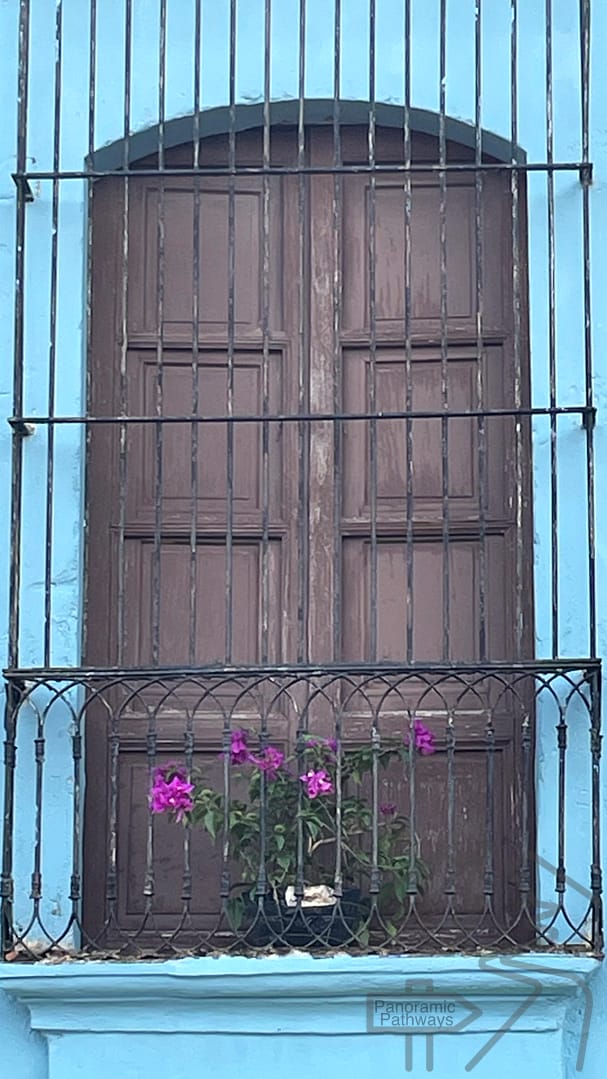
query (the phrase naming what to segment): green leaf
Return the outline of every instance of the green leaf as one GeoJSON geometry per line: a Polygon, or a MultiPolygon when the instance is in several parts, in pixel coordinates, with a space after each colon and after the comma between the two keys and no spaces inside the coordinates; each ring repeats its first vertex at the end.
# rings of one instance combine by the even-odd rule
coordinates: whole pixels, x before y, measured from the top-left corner
{"type": "Polygon", "coordinates": [[[203,820],[203,825],[213,840],[215,840],[217,835],[215,814],[212,810],[208,810],[205,814],[203,820]]]}

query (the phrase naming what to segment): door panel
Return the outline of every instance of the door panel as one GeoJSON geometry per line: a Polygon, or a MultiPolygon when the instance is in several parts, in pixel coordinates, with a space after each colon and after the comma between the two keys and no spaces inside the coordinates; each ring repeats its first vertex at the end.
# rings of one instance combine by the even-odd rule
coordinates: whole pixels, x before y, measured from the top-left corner
{"type": "MultiPolygon", "coordinates": [[[[523,635],[516,652],[515,544],[531,534],[527,431],[507,416],[390,418],[299,423],[264,421],[264,415],[507,410],[529,398],[525,341],[514,366],[510,195],[507,180],[493,172],[484,176],[480,192],[464,173],[446,185],[446,320],[441,327],[441,188],[435,172],[413,174],[410,231],[405,226],[406,187],[402,173],[332,176],[333,132],[321,127],[306,131],[307,176],[211,178],[134,178],[129,181],[128,245],[123,238],[124,204],[120,181],[105,179],[95,188],[92,384],[93,413],[173,420],[92,427],[89,446],[89,546],[87,663],[104,666],[193,668],[179,687],[163,678],[129,700],[116,689],[114,717],[100,714],[87,730],[87,924],[98,931],[107,915],[103,899],[113,848],[99,808],[115,814],[118,875],[117,919],[122,928],[137,928],[145,911],[153,915],[142,936],[174,929],[181,909],[183,847],[165,821],[149,819],[145,798],[151,762],[182,757],[184,740],[219,783],[225,723],[265,726],[275,744],[292,749],[307,695],[301,687],[279,695],[270,680],[245,693],[237,671],[260,665],[385,663],[458,664],[522,658],[531,651],[533,632],[529,567],[525,567],[523,635]],[[204,665],[235,668],[233,679],[211,694],[204,685],[204,665]],[[482,337],[478,338],[476,220],[482,223],[482,337]],[[225,417],[230,411],[246,423],[193,423],[191,417],[225,417]],[[405,273],[411,263],[411,321],[405,325],[405,273]],[[143,895],[153,850],[154,891],[143,895]]],[[[480,916],[488,809],[495,835],[495,909],[506,914],[518,856],[521,712],[481,680],[464,701],[457,673],[425,696],[423,677],[387,694],[379,681],[358,695],[337,677],[308,712],[315,729],[329,737],[339,710],[346,744],[366,742],[381,709],[381,730],[400,732],[416,710],[436,733],[439,751],[421,767],[416,809],[433,878],[421,908],[430,919],[444,910],[448,769],[454,767],[455,810],[463,824],[454,837],[459,909],[470,924],[480,916]],[[448,764],[446,721],[454,721],[455,754],[448,764]],[[490,781],[486,749],[490,739],[494,756],[490,781]]],[[[198,834],[192,840],[192,926],[208,929],[217,917],[220,863],[216,849],[198,834]]],[[[402,132],[379,129],[376,142],[378,163],[403,162],[402,132]]],[[[296,136],[287,130],[271,134],[271,161],[292,166],[297,160],[296,136]]],[[[368,132],[355,128],[343,130],[344,161],[367,162],[368,132]]],[[[237,162],[262,163],[260,133],[238,135],[237,162]]],[[[228,140],[218,137],[201,143],[200,162],[225,166],[228,140]]],[[[389,775],[383,795],[407,809],[411,796],[406,777],[389,775]]],[[[437,161],[436,141],[415,135],[414,162],[437,161]]],[[[185,146],[167,154],[167,165],[189,163],[185,146]]],[[[448,145],[449,160],[470,160],[466,150],[448,145]]]]}

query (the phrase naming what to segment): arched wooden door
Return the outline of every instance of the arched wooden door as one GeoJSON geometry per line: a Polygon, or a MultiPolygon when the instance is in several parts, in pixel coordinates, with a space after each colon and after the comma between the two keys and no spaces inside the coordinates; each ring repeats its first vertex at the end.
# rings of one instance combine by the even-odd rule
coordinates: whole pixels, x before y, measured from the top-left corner
{"type": "MultiPolygon", "coordinates": [[[[409,213],[405,178],[397,171],[333,173],[333,131],[320,126],[306,130],[305,174],[298,174],[297,132],[272,130],[271,163],[287,166],[287,175],[262,176],[262,132],[237,135],[238,175],[164,176],[103,179],[95,187],[93,227],[93,337],[90,369],[93,415],[176,418],[174,423],[114,423],[92,427],[89,458],[88,665],[128,668],[357,663],[475,663],[523,658],[533,637],[529,570],[516,565],[516,549],[529,527],[528,476],[511,415],[467,418],[466,412],[524,405],[528,383],[524,340],[514,349],[515,316],[526,322],[513,298],[513,261],[524,293],[524,251],[513,252],[509,174],[491,171],[477,190],[473,170],[450,173],[443,194],[436,170],[414,172],[409,213]],[[230,436],[225,423],[194,424],[183,417],[231,413],[246,418],[230,436]],[[308,416],[316,412],[333,419],[263,424],[262,415],[308,416]],[[371,422],[337,417],[381,412],[423,415],[371,422]],[[441,410],[453,414],[448,422],[430,414],[441,410]]],[[[110,807],[111,720],[90,724],[87,733],[87,910],[93,929],[107,919],[108,819],[113,816],[117,845],[115,918],[125,930],[139,926],[145,905],[149,702],[157,699],[152,688],[120,715],[116,798],[110,807]]],[[[457,743],[457,803],[467,822],[457,833],[458,887],[466,916],[482,911],[486,769],[483,723],[470,710],[457,743]]],[[[516,722],[507,711],[495,715],[495,844],[500,910],[506,910],[516,873],[518,740],[516,722]]],[[[426,906],[440,913],[444,882],[446,789],[443,753],[429,762],[418,798],[434,876],[426,906]]],[[[155,930],[171,930],[179,921],[181,862],[170,828],[156,823],[155,930]]],[[[198,883],[192,918],[202,926],[217,906],[217,853],[198,835],[191,868],[198,883]]],[[[183,714],[167,705],[155,713],[153,737],[166,757],[183,751],[183,714]]],[[[354,127],[340,131],[343,164],[367,162],[368,131],[354,127]]],[[[402,131],[378,129],[375,154],[381,166],[403,163],[402,131]]],[[[230,157],[227,137],[201,142],[200,165],[225,167],[230,157]]],[[[194,732],[212,771],[221,745],[221,723],[194,732]]],[[[428,135],[413,136],[413,161],[437,165],[438,145],[428,135]]],[[[165,166],[190,165],[192,148],[168,152],[165,166]]],[[[449,144],[449,161],[470,162],[470,152],[449,144]]],[[[281,739],[292,739],[294,718],[285,713],[281,739]]],[[[445,716],[435,725],[440,746],[445,716]]]]}

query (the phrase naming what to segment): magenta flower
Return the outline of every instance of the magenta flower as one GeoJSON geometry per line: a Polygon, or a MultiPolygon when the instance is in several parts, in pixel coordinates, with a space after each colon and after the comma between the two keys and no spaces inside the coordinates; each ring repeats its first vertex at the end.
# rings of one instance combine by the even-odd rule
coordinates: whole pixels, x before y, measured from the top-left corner
{"type": "Polygon", "coordinates": [[[314,799],[320,794],[331,793],[333,790],[333,785],[329,775],[324,769],[316,770],[312,770],[299,777],[306,789],[306,793],[310,799],[314,799]]]}
{"type": "Polygon", "coordinates": [[[174,766],[169,765],[154,769],[152,787],[150,791],[149,801],[151,812],[155,814],[167,813],[174,813],[176,821],[180,822],[186,813],[191,811],[194,805],[191,795],[194,789],[194,785],[188,782],[183,769],[174,770],[174,766]]]}
{"type": "Polygon", "coordinates": [[[379,812],[385,817],[390,817],[395,815],[397,811],[397,807],[395,803],[384,803],[379,805],[379,812]]]}
{"type": "Polygon", "coordinates": [[[322,738],[307,738],[304,748],[309,749],[319,747],[327,749],[335,755],[337,752],[338,744],[335,738],[328,739],[322,738]]]}
{"type": "Polygon", "coordinates": [[[246,763],[251,759],[251,755],[247,745],[247,732],[241,729],[232,731],[231,738],[230,758],[233,765],[246,763]]]}
{"type": "MultiPolygon", "coordinates": [[[[435,743],[435,737],[432,731],[419,719],[413,721],[414,740],[415,748],[423,755],[430,755],[434,753],[436,748],[435,743]]],[[[405,734],[405,745],[409,745],[409,736],[405,734]]]]}
{"type": "Polygon", "coordinates": [[[278,771],[284,763],[285,757],[284,752],[273,746],[268,746],[259,757],[249,755],[249,760],[256,765],[267,774],[269,779],[273,779],[278,771]]]}

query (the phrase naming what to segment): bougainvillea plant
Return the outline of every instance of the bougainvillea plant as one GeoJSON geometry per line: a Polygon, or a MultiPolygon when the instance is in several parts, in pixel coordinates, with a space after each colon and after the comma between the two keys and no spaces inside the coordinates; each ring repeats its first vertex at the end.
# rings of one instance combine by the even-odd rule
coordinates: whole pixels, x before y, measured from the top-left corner
{"type": "Polygon", "coordinates": [[[304,886],[334,886],[337,860],[341,867],[342,887],[366,890],[374,867],[373,838],[376,834],[376,864],[381,879],[378,906],[393,917],[403,910],[410,885],[421,889],[428,872],[420,854],[420,841],[395,802],[379,801],[374,815],[371,778],[375,758],[382,769],[397,765],[406,778],[412,753],[427,756],[435,752],[435,737],[420,719],[414,719],[410,734],[384,741],[377,748],[340,746],[335,740],[304,735],[296,753],[288,757],[274,745],[254,748],[251,732],[241,729],[232,731],[229,755],[233,779],[246,782],[246,798],[230,797],[226,807],[223,793],[207,785],[202,775],[173,763],[155,769],[150,794],[150,808],[154,814],[169,814],[174,821],[202,827],[214,841],[223,844],[227,837],[230,861],[238,866],[242,891],[254,890],[262,859],[267,885],[275,900],[283,900],[286,890],[303,879],[304,886]]]}

